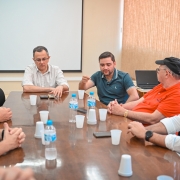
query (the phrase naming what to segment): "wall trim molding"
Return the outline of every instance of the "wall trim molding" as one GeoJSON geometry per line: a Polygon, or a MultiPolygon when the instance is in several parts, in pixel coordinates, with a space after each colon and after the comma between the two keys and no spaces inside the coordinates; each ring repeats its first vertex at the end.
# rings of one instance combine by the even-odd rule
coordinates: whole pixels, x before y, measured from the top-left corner
{"type": "MultiPolygon", "coordinates": [[[[18,81],[16,82],[22,81],[23,77],[0,77],[0,82],[8,82],[12,81],[13,82],[18,81]]],[[[66,77],[64,78],[68,81],[79,81],[83,78],[81,77],[66,77]]]]}

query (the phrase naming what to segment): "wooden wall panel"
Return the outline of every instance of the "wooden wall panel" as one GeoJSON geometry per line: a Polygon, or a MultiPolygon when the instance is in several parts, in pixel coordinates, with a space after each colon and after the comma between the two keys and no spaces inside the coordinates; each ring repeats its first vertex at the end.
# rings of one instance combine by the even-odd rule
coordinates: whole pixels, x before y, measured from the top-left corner
{"type": "Polygon", "coordinates": [[[158,67],[154,62],[159,59],[163,59],[166,57],[174,56],[180,58],[180,0],[124,0],[124,15],[123,38],[123,45],[122,54],[121,69],[128,72],[134,79],[135,75],[134,73],[135,69],[155,69],[158,67]]]}

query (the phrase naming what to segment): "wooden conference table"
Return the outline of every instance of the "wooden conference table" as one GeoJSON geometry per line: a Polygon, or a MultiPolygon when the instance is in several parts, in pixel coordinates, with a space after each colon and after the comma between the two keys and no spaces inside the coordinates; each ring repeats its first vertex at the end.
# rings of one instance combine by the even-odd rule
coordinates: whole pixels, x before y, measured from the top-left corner
{"type": "MultiPolygon", "coordinates": [[[[97,102],[97,125],[87,125],[85,117],[84,129],[77,129],[74,123],[68,123],[69,113],[68,105],[72,92],[66,93],[58,100],[41,100],[38,93],[37,106],[31,106],[29,100],[29,94],[20,92],[11,92],[4,105],[6,107],[10,107],[13,113],[12,121],[7,122],[14,127],[22,127],[26,135],[26,139],[21,148],[15,149],[0,157],[0,166],[8,167],[13,165],[23,168],[30,167],[33,169],[36,180],[56,180],[63,179],[67,180],[71,179],[76,180],[114,180],[118,179],[145,180],[155,180],[158,175],[168,175],[176,179],[180,179],[180,158],[176,153],[164,148],[159,147],[143,140],[140,140],[127,133],[127,126],[130,120],[126,118],[108,114],[106,122],[99,121],[98,109],[107,107],[98,101],[97,102]],[[58,155],[56,161],[46,161],[44,154],[45,147],[42,145],[41,140],[34,137],[35,129],[35,123],[40,120],[39,111],[42,110],[49,110],[49,118],[53,120],[57,133],[57,141],[56,143],[58,155]],[[123,177],[118,175],[118,170],[122,153],[123,154],[129,154],[132,158],[132,166],[133,174],[130,178],[123,177]],[[111,144],[111,138],[96,138],[93,136],[93,132],[98,131],[108,131],[112,129],[121,129],[122,131],[120,145],[116,146],[111,144]]],[[[83,100],[79,100],[79,107],[86,107],[87,94],[83,100]]],[[[1,128],[4,123],[0,123],[1,128]]]]}

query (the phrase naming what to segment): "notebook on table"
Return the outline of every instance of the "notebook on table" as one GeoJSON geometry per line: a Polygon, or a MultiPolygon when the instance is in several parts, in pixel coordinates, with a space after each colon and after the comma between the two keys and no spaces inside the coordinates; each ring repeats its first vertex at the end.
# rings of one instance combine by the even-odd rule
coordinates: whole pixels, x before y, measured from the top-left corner
{"type": "Polygon", "coordinates": [[[157,74],[155,70],[135,70],[135,72],[137,87],[138,87],[142,89],[152,89],[157,85],[159,84],[157,77],[157,74]]]}

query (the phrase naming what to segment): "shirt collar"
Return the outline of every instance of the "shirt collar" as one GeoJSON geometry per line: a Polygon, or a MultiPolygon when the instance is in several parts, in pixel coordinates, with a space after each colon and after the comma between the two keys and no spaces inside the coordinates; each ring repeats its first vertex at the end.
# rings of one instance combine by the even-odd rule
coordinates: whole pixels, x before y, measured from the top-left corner
{"type": "MultiPolygon", "coordinates": [[[[43,74],[49,73],[51,71],[50,68],[49,63],[48,66],[48,70],[43,74]]],[[[36,65],[35,63],[35,65],[37,72],[40,72],[36,65]]]]}
{"type": "MultiPolygon", "coordinates": [[[[117,79],[118,75],[118,72],[116,68],[114,70],[113,76],[111,80],[111,81],[115,79],[117,79]]],[[[104,75],[103,72],[101,77],[104,78],[106,77],[104,75]]]]}

